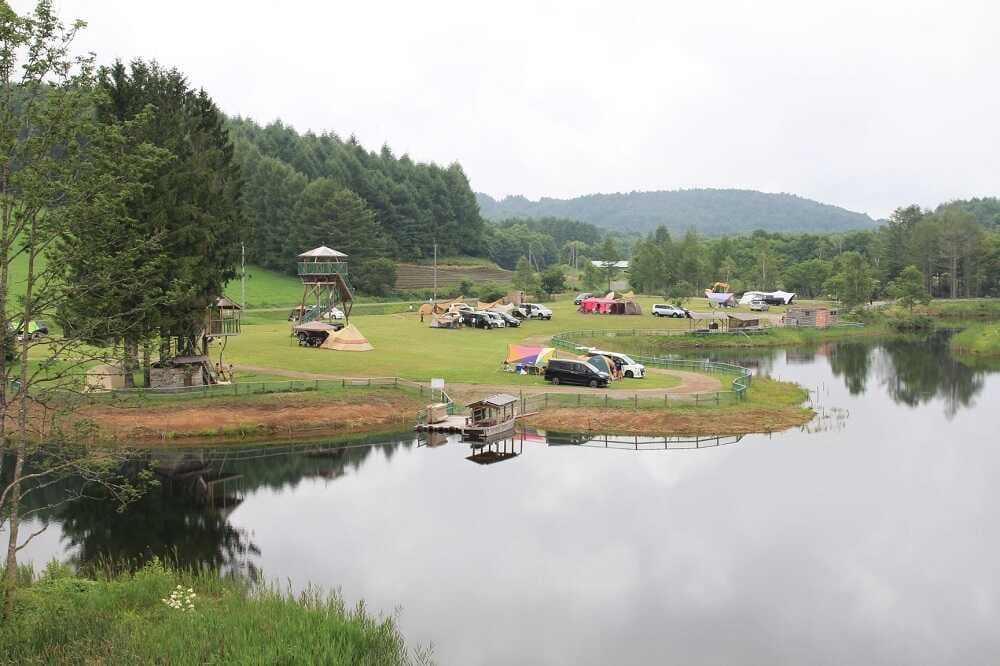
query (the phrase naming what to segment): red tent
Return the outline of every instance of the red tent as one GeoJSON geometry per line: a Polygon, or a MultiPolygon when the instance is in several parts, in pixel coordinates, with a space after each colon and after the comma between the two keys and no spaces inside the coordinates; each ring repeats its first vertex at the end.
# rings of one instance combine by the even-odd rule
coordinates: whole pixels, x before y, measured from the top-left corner
{"type": "Polygon", "coordinates": [[[615,299],[604,297],[592,297],[582,301],[580,307],[580,311],[586,313],[595,313],[608,314],[611,310],[612,306],[615,302],[615,299]]]}

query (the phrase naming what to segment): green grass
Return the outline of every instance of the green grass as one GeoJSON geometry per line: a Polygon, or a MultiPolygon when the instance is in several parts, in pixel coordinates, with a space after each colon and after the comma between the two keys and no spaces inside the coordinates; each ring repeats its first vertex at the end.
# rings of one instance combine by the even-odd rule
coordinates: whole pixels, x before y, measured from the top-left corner
{"type": "Polygon", "coordinates": [[[132,574],[100,574],[93,578],[75,577],[66,566],[50,565],[40,578],[18,591],[15,613],[11,620],[0,625],[0,662],[13,664],[154,663],[185,664],[224,663],[259,663],[390,664],[407,663],[412,660],[393,620],[373,618],[360,606],[349,610],[337,596],[311,591],[295,596],[219,576],[211,572],[179,572],[154,562],[132,574]],[[193,611],[175,610],[163,602],[178,587],[194,589],[193,611]]]}
{"type": "Polygon", "coordinates": [[[1000,357],[1000,322],[972,324],[952,337],[949,344],[952,351],[959,354],[966,354],[985,357],[1000,357]]]}
{"type": "MultiPolygon", "coordinates": [[[[244,326],[242,334],[231,339],[226,350],[227,361],[246,365],[324,374],[365,376],[394,376],[425,381],[433,377],[441,377],[450,382],[470,382],[488,384],[543,385],[544,381],[538,376],[521,376],[503,372],[501,368],[509,343],[522,343],[527,338],[540,345],[545,343],[543,338],[568,329],[583,328],[686,328],[684,321],[641,316],[600,316],[579,314],[569,298],[549,304],[555,313],[551,321],[527,321],[517,328],[488,330],[466,328],[457,330],[432,329],[414,313],[387,315],[356,315],[351,320],[376,348],[371,352],[343,352],[299,347],[290,333],[290,326],[280,314],[259,313],[250,325],[244,326]]],[[[652,373],[646,379],[621,380],[612,386],[617,389],[644,388],[669,388],[679,381],[669,374],[652,373]]],[[[646,299],[646,311],[654,299],[646,299]]]]}
{"type": "Polygon", "coordinates": [[[963,319],[967,320],[982,319],[1000,319],[1000,299],[937,299],[932,301],[927,306],[915,308],[915,312],[932,316],[949,319],[963,319]]]}
{"type": "MultiPolygon", "coordinates": [[[[292,307],[300,302],[303,290],[301,281],[295,276],[265,269],[259,266],[249,265],[247,269],[246,288],[247,303],[246,308],[265,308],[292,307]]],[[[227,285],[225,291],[226,296],[239,303],[241,299],[241,281],[237,279],[227,285]]]]}
{"type": "Polygon", "coordinates": [[[747,336],[739,333],[717,333],[686,336],[618,335],[612,338],[600,336],[586,336],[576,339],[582,345],[599,345],[617,351],[638,355],[660,355],[671,351],[702,348],[711,349],[769,347],[818,344],[825,341],[881,336],[889,334],[888,329],[880,324],[861,327],[835,327],[823,329],[807,328],[774,328],[747,336]]]}

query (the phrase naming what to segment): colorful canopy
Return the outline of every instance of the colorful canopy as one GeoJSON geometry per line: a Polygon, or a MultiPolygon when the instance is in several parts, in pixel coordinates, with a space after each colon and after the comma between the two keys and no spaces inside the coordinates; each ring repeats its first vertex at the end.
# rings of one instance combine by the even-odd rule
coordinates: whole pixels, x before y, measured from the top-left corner
{"type": "Polygon", "coordinates": [[[540,366],[546,364],[555,352],[554,348],[548,347],[533,346],[509,344],[506,363],[512,365],[533,365],[540,366]]]}

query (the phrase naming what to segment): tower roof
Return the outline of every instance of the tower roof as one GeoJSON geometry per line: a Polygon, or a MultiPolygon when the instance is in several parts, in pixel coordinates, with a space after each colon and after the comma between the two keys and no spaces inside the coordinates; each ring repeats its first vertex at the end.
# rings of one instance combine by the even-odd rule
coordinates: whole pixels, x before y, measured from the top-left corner
{"type": "Polygon", "coordinates": [[[340,258],[347,257],[348,255],[325,246],[318,247],[298,255],[298,258],[340,258]]]}

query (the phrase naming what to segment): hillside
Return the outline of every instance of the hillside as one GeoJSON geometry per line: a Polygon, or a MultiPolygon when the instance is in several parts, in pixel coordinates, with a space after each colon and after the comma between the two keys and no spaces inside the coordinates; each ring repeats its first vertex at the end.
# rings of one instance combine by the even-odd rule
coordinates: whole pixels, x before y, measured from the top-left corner
{"type": "Polygon", "coordinates": [[[772,194],[748,190],[695,189],[689,190],[596,194],[569,199],[542,198],[538,201],[532,201],[522,196],[511,196],[498,200],[481,193],[476,194],[481,213],[487,219],[557,217],[587,222],[611,230],[648,232],[663,224],[674,233],[681,233],[692,227],[706,235],[748,234],[758,229],[774,232],[825,233],[873,228],[877,224],[867,215],[789,194],[772,194]]]}

